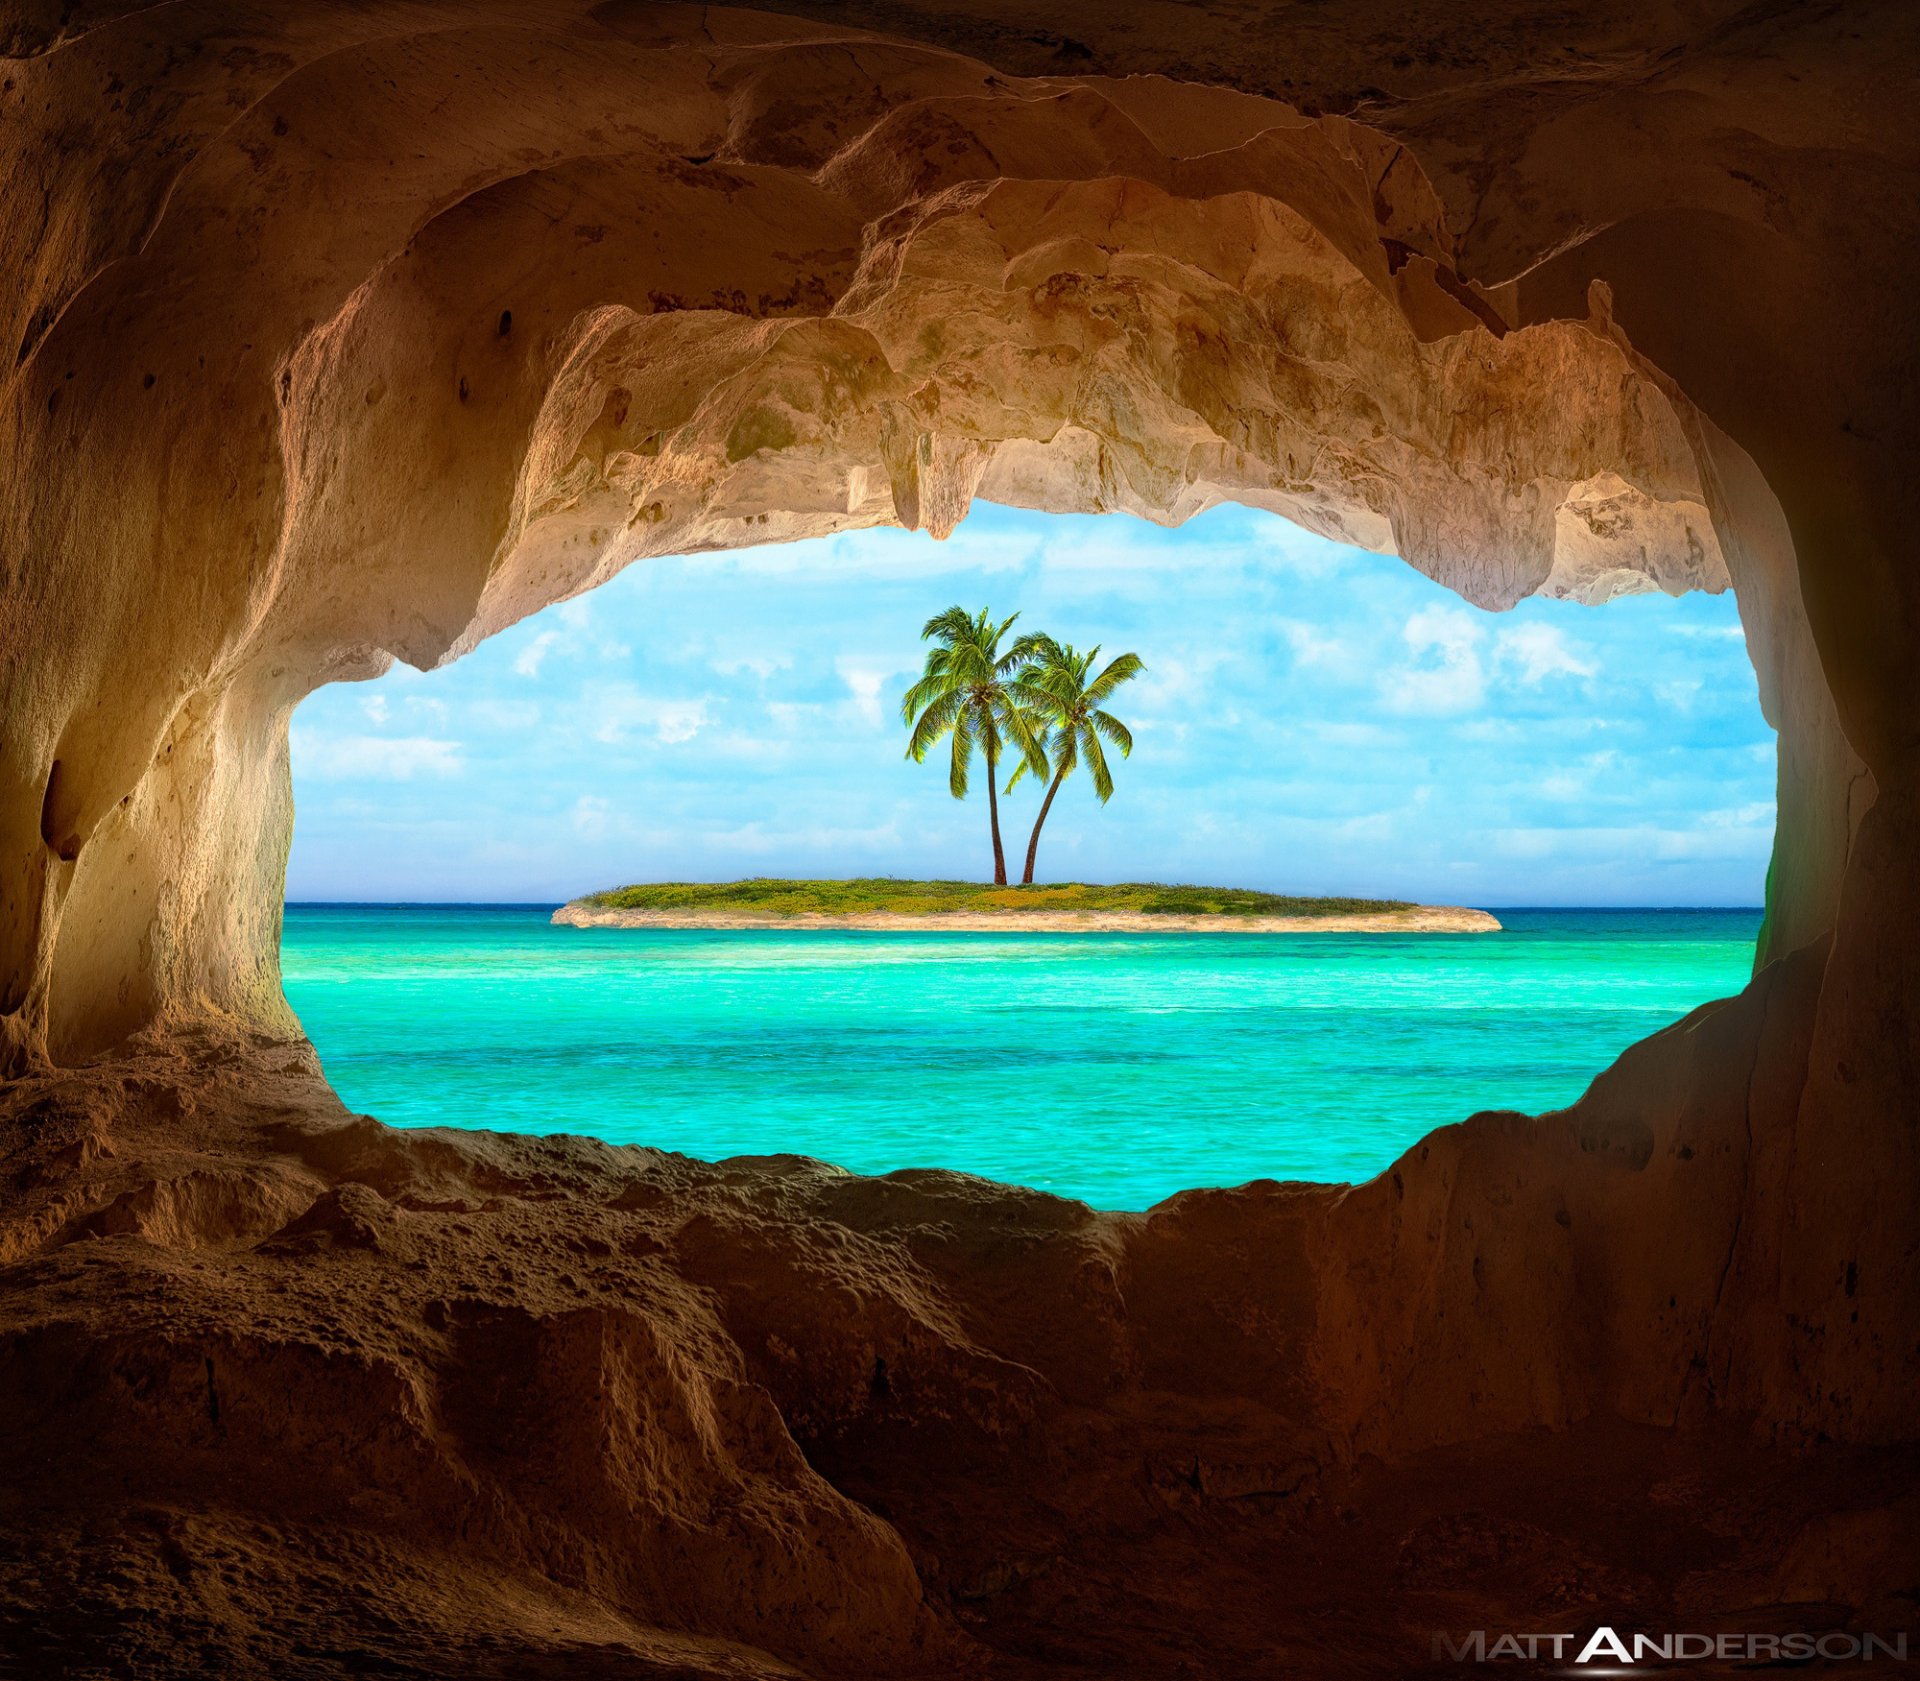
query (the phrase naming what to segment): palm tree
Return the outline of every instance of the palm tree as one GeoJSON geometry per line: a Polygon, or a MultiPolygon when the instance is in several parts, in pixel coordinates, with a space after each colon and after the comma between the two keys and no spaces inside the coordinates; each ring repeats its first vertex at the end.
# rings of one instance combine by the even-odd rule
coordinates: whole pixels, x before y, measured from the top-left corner
{"type": "MultiPolygon", "coordinates": [[[[1036,715],[1047,733],[1046,748],[1056,769],[1030,836],[1022,884],[1032,884],[1040,834],[1062,782],[1084,756],[1098,797],[1103,804],[1112,796],[1113,784],[1101,739],[1119,748],[1123,757],[1130,756],[1132,737],[1125,726],[1102,708],[1119,686],[1146,669],[1133,652],[1116,657],[1096,677],[1088,678],[1101,649],[1097,646],[1084,654],[1045,635],[1023,636],[1018,646],[1027,659],[1009,687],[1016,704],[1036,715]]],[[[1007,784],[1009,793],[1030,765],[1025,759],[1007,784]]]]}
{"type": "Polygon", "coordinates": [[[986,608],[972,616],[956,605],[928,620],[920,636],[940,644],[927,655],[923,676],[902,697],[902,718],[912,731],[906,755],[918,763],[942,736],[951,735],[950,790],[955,799],[965,798],[972,755],[977,745],[986,759],[995,885],[1006,885],[1007,879],[997,808],[997,765],[1004,741],[1013,743],[1025,766],[1044,776],[1049,768],[1033,720],[1009,692],[1008,678],[1029,657],[1030,639],[1024,638],[1003,654],[999,645],[1019,614],[994,625],[986,608]]]}

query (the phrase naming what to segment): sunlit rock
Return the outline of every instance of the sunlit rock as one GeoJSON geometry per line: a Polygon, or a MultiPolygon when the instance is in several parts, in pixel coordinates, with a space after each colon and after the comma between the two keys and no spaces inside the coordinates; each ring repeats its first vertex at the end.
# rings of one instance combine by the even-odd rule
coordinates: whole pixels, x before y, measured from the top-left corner
{"type": "MultiPolygon", "coordinates": [[[[1453,7],[1160,9],[799,5],[809,15],[537,0],[345,6],[15,7],[5,20],[0,265],[0,1048],[5,1057],[7,1479],[38,1503],[25,1627],[143,1627],[156,1673],[199,1649],[290,1655],[302,1617],[429,1673],[502,1651],[747,1675],[966,1669],[984,1647],[1160,1673],[1270,1659],[1404,1672],[1392,1596],[1451,1557],[1497,1612],[1537,1617],[1560,1579],[1632,1587],[1601,1530],[1552,1529],[1549,1494],[1588,1474],[1694,1509],[1677,1548],[1707,1609],[1753,1591],[1700,1536],[1740,1531],[1734,1440],[1887,1445],[1915,1435],[1916,1301],[1915,572],[1911,565],[1915,19],[1901,8],[1486,18],[1453,7]],[[1632,1051],[1565,1115],[1464,1120],[1367,1185],[1197,1192],[1136,1218],[938,1175],[864,1182],[801,1163],[702,1168],[577,1143],[392,1132],[339,1113],[300,1044],[276,971],[292,707],[319,683],[447,660],[541,606],[654,557],[895,522],[947,534],[976,498],[1177,521],[1225,498],[1403,558],[1476,604],[1733,586],[1781,753],[1779,839],[1755,984],[1632,1051]],[[1492,1493],[1469,1460],[1396,1484],[1398,1456],[1544,1426],[1564,1434],[1500,1448],[1492,1493]],[[1248,1516],[1329,1525],[1324,1555],[1245,1527],[1240,1551],[1180,1539],[1248,1516]],[[1261,1620],[1237,1560],[1284,1559],[1302,1593],[1261,1620]],[[1341,1595],[1365,1634],[1332,1634],[1298,1606],[1341,1595]],[[86,1514],[132,1501],[147,1517],[106,1541],[86,1514]]],[[[1814,1578],[1830,1532],[1861,1558],[1901,1534],[1859,1459],[1776,1480],[1782,1582],[1814,1578]]]]}

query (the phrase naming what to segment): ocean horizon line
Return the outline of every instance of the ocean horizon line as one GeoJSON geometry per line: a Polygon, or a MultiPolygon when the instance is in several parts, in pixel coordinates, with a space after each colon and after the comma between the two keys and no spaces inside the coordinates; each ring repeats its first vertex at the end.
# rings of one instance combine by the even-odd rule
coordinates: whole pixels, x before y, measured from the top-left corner
{"type": "MultiPolygon", "coordinates": [[[[484,909],[557,910],[573,899],[405,899],[289,898],[282,902],[285,909],[484,909]]],[[[1553,911],[1610,912],[1630,913],[1719,911],[1764,914],[1765,906],[1735,903],[1701,904],[1504,903],[1496,901],[1479,901],[1463,908],[1513,912],[1553,911]]],[[[1440,903],[1421,899],[1413,903],[1440,903]]]]}

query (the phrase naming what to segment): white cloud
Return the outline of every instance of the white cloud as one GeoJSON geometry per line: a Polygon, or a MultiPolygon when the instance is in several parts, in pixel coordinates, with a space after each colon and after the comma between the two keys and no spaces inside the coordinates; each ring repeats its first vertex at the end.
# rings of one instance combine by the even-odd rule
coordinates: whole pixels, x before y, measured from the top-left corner
{"type": "Polygon", "coordinates": [[[772,725],[783,733],[791,733],[818,728],[828,715],[829,708],[821,703],[814,702],[769,701],[764,709],[772,725]]]}
{"type": "Polygon", "coordinates": [[[801,761],[810,751],[809,743],[791,737],[783,738],[737,730],[708,734],[703,745],[703,758],[711,763],[726,759],[749,762],[758,770],[769,770],[801,761]]]}
{"type": "Polygon", "coordinates": [[[1425,715],[1446,715],[1477,709],[1484,699],[1486,680],[1480,649],[1484,634],[1467,609],[1437,605],[1413,613],[1403,627],[1403,636],[1414,662],[1388,674],[1382,685],[1383,700],[1394,711],[1425,715]]]}
{"type": "Polygon", "coordinates": [[[1297,666],[1346,671],[1354,666],[1354,652],[1342,639],[1317,626],[1294,620],[1280,620],[1276,626],[1287,642],[1297,666]]]}
{"type": "Polygon", "coordinates": [[[513,670],[518,675],[529,678],[537,678],[548,654],[561,640],[560,632],[552,630],[541,632],[519,652],[513,663],[513,670]]]}
{"type": "Polygon", "coordinates": [[[364,735],[329,736],[296,729],[293,733],[293,756],[300,775],[326,780],[350,780],[363,779],[409,781],[417,777],[449,777],[461,774],[460,742],[428,737],[391,737],[364,735]]]}
{"type": "Polygon", "coordinates": [[[886,664],[842,657],[836,661],[836,670],[852,696],[853,704],[860,717],[871,726],[877,728],[883,724],[882,691],[889,679],[896,674],[896,668],[886,664]]]}
{"type": "Polygon", "coordinates": [[[1721,813],[1708,813],[1688,829],[1660,823],[1616,826],[1516,827],[1494,832],[1488,838],[1493,855],[1508,859],[1570,861],[1587,860],[1613,865],[1624,859],[1647,861],[1753,861],[1765,858],[1771,831],[1768,820],[1744,821],[1760,812],[1771,818],[1771,808],[1755,806],[1721,813]]]}
{"type": "Polygon", "coordinates": [[[1218,562],[1218,545],[1190,542],[1182,545],[1175,553],[1136,530],[1131,522],[1115,522],[1098,529],[1076,529],[1047,544],[1039,557],[1042,574],[1136,574],[1144,571],[1163,574],[1218,562]]]}
{"type": "Polygon", "coordinates": [[[1504,627],[1495,638],[1496,658],[1524,685],[1535,688],[1551,676],[1593,677],[1599,668],[1577,651],[1558,627],[1538,622],[1504,627]]]}
{"type": "Polygon", "coordinates": [[[582,795],[575,803],[571,815],[572,826],[576,832],[587,838],[600,838],[606,833],[610,803],[606,798],[592,795],[582,795]]]}
{"type": "Polygon", "coordinates": [[[1701,814],[1697,825],[1703,829],[1771,829],[1776,822],[1776,808],[1771,802],[1750,802],[1738,807],[1710,810],[1701,814]]]}
{"type": "Polygon", "coordinates": [[[477,698],[467,703],[463,709],[463,718],[470,723],[514,733],[522,733],[537,726],[542,716],[542,706],[537,701],[496,698],[477,698]]]}
{"type": "Polygon", "coordinates": [[[1404,738],[1400,733],[1378,724],[1362,722],[1336,722],[1309,724],[1304,731],[1305,738],[1323,745],[1351,748],[1369,748],[1403,744],[1404,738]]]}
{"type": "Polygon", "coordinates": [[[891,819],[868,826],[819,826],[771,827],[758,821],[707,830],[702,837],[703,844],[716,853],[756,857],[806,855],[842,857],[854,849],[897,846],[902,838],[897,819],[891,819]]]}
{"type": "Polygon", "coordinates": [[[361,702],[362,709],[368,718],[376,725],[385,725],[389,716],[389,704],[385,694],[375,694],[365,698],[361,702]]]}
{"type": "Polygon", "coordinates": [[[607,745],[623,742],[631,731],[649,733],[661,744],[676,745],[688,741],[713,722],[709,697],[646,697],[625,684],[596,689],[584,697],[584,710],[592,725],[592,738],[607,745]]]}
{"type": "Polygon", "coordinates": [[[1379,842],[1392,839],[1399,829],[1399,813],[1395,811],[1380,811],[1343,820],[1333,825],[1331,832],[1342,840],[1379,842]]]}
{"type": "Polygon", "coordinates": [[[1593,797],[1593,783],[1596,775],[1614,766],[1619,758],[1617,750],[1609,749],[1584,755],[1576,768],[1555,771],[1540,779],[1536,787],[1541,798],[1561,803],[1589,800],[1593,797]]]}
{"type": "Polygon", "coordinates": [[[1453,733],[1458,740],[1480,744],[1508,744],[1523,741],[1527,735],[1525,727],[1515,719],[1500,717],[1487,717],[1466,721],[1457,726],[1453,733]]]}
{"type": "Polygon", "coordinates": [[[1403,628],[1403,638],[1414,651],[1438,650],[1443,658],[1454,659],[1475,654],[1482,639],[1482,632],[1472,613],[1467,608],[1448,605],[1438,605],[1421,609],[1410,616],[1403,628]]]}
{"type": "Polygon", "coordinates": [[[1264,566],[1276,568],[1305,580],[1320,581],[1336,576],[1346,563],[1345,551],[1279,515],[1259,520],[1253,528],[1254,540],[1247,557],[1264,566]]]}
{"type": "Polygon", "coordinates": [[[1495,855],[1509,859],[1538,860],[1551,856],[1557,843],[1565,832],[1533,828],[1510,828],[1491,832],[1484,842],[1495,855]]]}
{"type": "Polygon", "coordinates": [[[1224,676],[1232,655],[1216,645],[1177,645],[1153,653],[1143,674],[1125,686],[1115,700],[1115,711],[1126,720],[1172,715],[1175,723],[1203,711],[1208,718],[1217,718],[1220,697],[1238,686],[1224,676]]]}
{"type": "Polygon", "coordinates": [[[600,628],[601,620],[590,597],[583,594],[558,605],[534,620],[558,627],[543,629],[516,657],[513,668],[518,675],[537,678],[548,655],[555,652],[575,661],[590,653],[603,661],[618,661],[631,656],[631,646],[600,628]]]}
{"type": "Polygon", "coordinates": [[[669,701],[658,704],[653,719],[653,728],[658,739],[664,743],[675,744],[691,740],[709,721],[706,704],[702,701],[669,701]]]}
{"type": "Polygon", "coordinates": [[[755,656],[734,656],[716,657],[709,662],[711,670],[721,677],[731,677],[749,673],[762,681],[791,666],[791,659],[784,656],[759,655],[755,656]]]}

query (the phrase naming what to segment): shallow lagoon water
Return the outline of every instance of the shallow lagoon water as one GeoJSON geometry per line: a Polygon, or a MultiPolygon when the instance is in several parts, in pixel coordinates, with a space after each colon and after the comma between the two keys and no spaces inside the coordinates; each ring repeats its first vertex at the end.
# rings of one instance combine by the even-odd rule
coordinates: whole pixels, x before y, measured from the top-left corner
{"type": "Polygon", "coordinates": [[[576,930],[549,925],[550,906],[288,906],[283,952],[286,989],[345,1102],[390,1123],[580,1133],[713,1159],[790,1151],[868,1173],[934,1165],[1042,1188],[1108,1208],[1143,1208],[1183,1187],[1258,1179],[1357,1180],[1375,1175],[1430,1129],[1491,1107],[1539,1113],[1569,1104],[1626,1045],[1745,984],[1758,911],[1498,911],[1507,930],[1497,935],[942,935],[576,930]]]}

